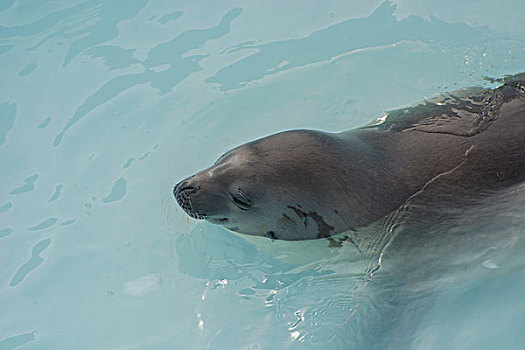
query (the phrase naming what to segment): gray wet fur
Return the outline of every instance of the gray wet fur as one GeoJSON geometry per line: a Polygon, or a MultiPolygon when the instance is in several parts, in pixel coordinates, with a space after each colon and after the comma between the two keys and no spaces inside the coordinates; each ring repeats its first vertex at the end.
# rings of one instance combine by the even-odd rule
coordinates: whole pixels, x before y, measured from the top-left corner
{"type": "Polygon", "coordinates": [[[309,130],[296,130],[279,133],[242,145],[226,153],[211,167],[184,180],[175,186],[174,194],[180,206],[192,217],[207,220],[237,232],[268,237],[273,239],[298,240],[325,238],[371,224],[412,200],[453,206],[472,202],[472,198],[486,196],[500,189],[522,182],[525,178],[525,73],[504,78],[502,86],[494,89],[470,88],[442,95],[414,106],[392,111],[378,121],[364,127],[339,133],[331,133],[309,130]]]}

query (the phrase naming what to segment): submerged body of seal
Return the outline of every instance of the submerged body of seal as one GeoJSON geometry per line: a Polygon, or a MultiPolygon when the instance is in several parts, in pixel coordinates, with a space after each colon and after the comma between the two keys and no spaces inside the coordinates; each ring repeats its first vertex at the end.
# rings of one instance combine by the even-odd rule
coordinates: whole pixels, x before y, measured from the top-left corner
{"type": "Polygon", "coordinates": [[[461,202],[465,197],[482,196],[525,180],[525,73],[506,77],[500,87],[493,89],[471,88],[444,95],[419,105],[391,112],[371,125],[340,133],[331,133],[308,130],[298,130],[283,132],[242,145],[221,156],[214,165],[180,182],[173,190],[178,203],[191,217],[202,219],[240,233],[269,237],[273,239],[296,240],[324,238],[370,224],[395,210],[415,196],[451,204],[461,202]]]}

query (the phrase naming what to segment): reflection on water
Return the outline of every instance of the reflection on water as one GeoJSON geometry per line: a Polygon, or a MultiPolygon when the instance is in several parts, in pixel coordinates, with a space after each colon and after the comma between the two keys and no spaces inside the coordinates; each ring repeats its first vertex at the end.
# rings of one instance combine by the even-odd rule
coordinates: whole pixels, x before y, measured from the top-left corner
{"type": "MultiPolygon", "coordinates": [[[[150,50],[146,59],[140,63],[144,66],[144,71],[140,73],[121,75],[107,82],[92,95],[80,106],[64,128],[58,135],[54,143],[55,147],[59,145],[65,132],[85,115],[98,106],[110,100],[119,94],[133,86],[148,83],[162,93],[166,93],[191,74],[201,69],[198,62],[206,56],[199,55],[182,57],[182,54],[200,46],[209,40],[219,38],[229,32],[231,21],[240,14],[240,9],[234,9],[227,13],[217,26],[202,30],[191,30],[184,32],[173,39],[150,50]],[[155,68],[167,64],[167,68],[157,72],[155,68]]],[[[89,46],[82,42],[78,42],[77,46],[89,46]]],[[[65,64],[68,62],[67,57],[65,64]]]]}
{"type": "Polygon", "coordinates": [[[221,88],[226,90],[238,88],[250,81],[259,79],[265,76],[298,67],[318,62],[337,59],[339,55],[349,54],[357,50],[363,50],[388,46],[397,44],[403,41],[430,41],[434,40],[445,41],[452,45],[461,45],[465,36],[472,38],[477,42],[481,42],[490,36],[480,28],[474,28],[462,23],[448,24],[433,18],[429,21],[416,17],[409,17],[398,21],[393,14],[396,8],[393,3],[384,2],[369,16],[362,18],[350,19],[329,27],[316,31],[304,38],[274,42],[266,44],[257,45],[252,42],[242,44],[228,49],[234,51],[246,49],[256,49],[256,52],[241,60],[223,68],[206,81],[220,84],[221,88]]]}
{"type": "Polygon", "coordinates": [[[2,81],[0,99],[0,298],[0,349],[104,349],[108,348],[159,349],[309,349],[396,348],[518,348],[523,342],[522,264],[524,221],[522,188],[446,215],[441,221],[413,215],[414,207],[333,247],[328,241],[288,242],[246,239],[212,226],[188,220],[175,204],[170,192],[175,182],[208,165],[228,148],[283,129],[310,128],[337,131],[360,126],[392,109],[462,86],[487,84],[484,76],[496,77],[525,70],[524,28],[519,13],[524,13],[523,3],[501,4],[481,0],[470,5],[401,1],[269,2],[265,3],[77,0],[34,3],[20,0],[0,1],[0,56],[2,81]],[[507,18],[500,9],[509,8],[507,18]]]}

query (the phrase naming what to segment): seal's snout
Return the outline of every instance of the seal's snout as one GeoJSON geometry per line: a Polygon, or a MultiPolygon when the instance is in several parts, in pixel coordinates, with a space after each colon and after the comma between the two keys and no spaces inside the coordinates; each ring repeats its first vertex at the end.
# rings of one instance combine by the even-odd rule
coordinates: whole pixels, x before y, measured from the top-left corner
{"type": "Polygon", "coordinates": [[[175,197],[176,198],[182,195],[189,195],[195,193],[199,190],[199,186],[195,184],[191,184],[189,181],[185,180],[186,181],[182,181],[175,186],[173,190],[173,193],[175,197]]]}
{"type": "Polygon", "coordinates": [[[175,186],[173,190],[173,194],[177,202],[182,209],[190,216],[196,219],[203,219],[205,216],[197,211],[193,206],[192,201],[192,196],[198,192],[200,188],[196,183],[192,183],[190,178],[182,181],[175,186]]]}

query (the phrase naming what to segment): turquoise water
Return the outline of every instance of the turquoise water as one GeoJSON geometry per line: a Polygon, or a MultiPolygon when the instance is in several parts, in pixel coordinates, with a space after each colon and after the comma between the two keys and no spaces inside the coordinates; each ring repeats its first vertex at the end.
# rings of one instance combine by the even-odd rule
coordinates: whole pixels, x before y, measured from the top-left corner
{"type": "MultiPolygon", "coordinates": [[[[0,349],[367,349],[380,342],[384,348],[413,349],[518,349],[525,341],[525,305],[522,301],[525,279],[522,260],[525,219],[523,197],[510,195],[486,212],[466,212],[460,225],[446,231],[458,239],[454,256],[447,245],[447,270],[455,270],[434,280],[421,308],[392,309],[379,301],[364,272],[371,261],[361,257],[350,245],[330,248],[326,242],[272,242],[262,239],[248,240],[212,225],[187,218],[172,199],[172,186],[183,178],[207,166],[228,149],[258,137],[294,127],[338,131],[360,126],[390,110],[459,87],[490,84],[485,78],[525,71],[525,3],[521,1],[343,1],[187,2],[136,0],[47,1],[5,0],[0,3],[0,268],[0,349]],[[472,234],[486,239],[471,243],[472,234]]],[[[373,282],[388,292],[389,280],[402,266],[395,254],[373,282]]],[[[428,271],[409,269],[403,275],[419,275],[428,271]]]]}

